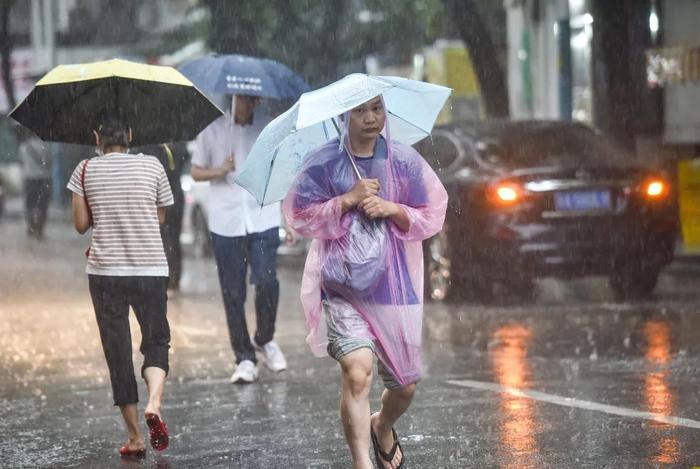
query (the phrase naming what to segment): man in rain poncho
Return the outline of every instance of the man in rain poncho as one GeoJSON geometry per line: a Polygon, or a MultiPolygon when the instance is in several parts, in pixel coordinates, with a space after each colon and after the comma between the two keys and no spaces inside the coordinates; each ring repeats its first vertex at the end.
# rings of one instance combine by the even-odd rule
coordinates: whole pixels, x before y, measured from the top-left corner
{"type": "Polygon", "coordinates": [[[421,344],[423,277],[422,241],[436,234],[443,225],[447,202],[446,191],[433,171],[413,148],[391,140],[383,100],[378,96],[342,115],[344,131],[340,139],[334,139],[311,153],[283,203],[283,210],[289,226],[304,236],[314,238],[306,263],[301,296],[310,333],[307,340],[315,354],[323,355],[325,351],[341,364],[341,418],[355,468],[370,467],[369,446],[371,440],[378,467],[402,467],[405,458],[392,426],[409,406],[421,375],[421,344]],[[373,354],[378,357],[378,369],[385,385],[381,409],[370,416],[369,397],[372,375],[373,354]]]}

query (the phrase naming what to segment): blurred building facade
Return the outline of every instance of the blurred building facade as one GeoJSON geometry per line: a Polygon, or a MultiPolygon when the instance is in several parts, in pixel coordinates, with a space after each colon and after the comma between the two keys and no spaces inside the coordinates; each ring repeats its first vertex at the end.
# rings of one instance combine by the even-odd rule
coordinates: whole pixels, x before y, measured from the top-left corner
{"type": "Polygon", "coordinates": [[[545,119],[576,119],[591,123],[592,119],[591,107],[590,44],[592,35],[590,14],[586,15],[584,5],[576,4],[571,10],[568,0],[523,1],[506,0],[508,53],[507,69],[511,117],[518,119],[534,118],[545,119]],[[576,107],[573,106],[573,58],[571,54],[576,51],[576,107]],[[571,41],[572,33],[577,41],[571,41]],[[572,44],[567,44],[567,36],[572,44]]]}
{"type": "Polygon", "coordinates": [[[664,142],[674,145],[687,146],[700,146],[700,68],[700,30],[697,25],[700,14],[700,3],[696,0],[664,0],[660,5],[659,13],[660,19],[656,20],[661,33],[659,46],[647,51],[647,77],[649,85],[662,88],[664,97],[664,142]]]}
{"type": "MultiPolygon", "coordinates": [[[[182,49],[201,53],[201,43],[193,39],[199,34],[199,25],[207,20],[206,11],[199,6],[199,0],[41,0],[21,0],[13,2],[8,23],[12,47],[9,61],[15,101],[20,102],[30,91],[39,78],[56,65],[102,60],[117,57],[149,62],[160,62],[162,56],[171,61],[179,60],[178,52],[182,49]]],[[[6,189],[11,193],[21,189],[17,145],[12,129],[13,123],[6,116],[11,109],[9,97],[4,85],[0,83],[0,171],[6,189]]],[[[66,205],[65,182],[76,162],[91,155],[92,149],[75,145],[51,144],[50,149],[54,158],[53,202],[66,205]]]]}
{"type": "MultiPolygon", "coordinates": [[[[109,0],[29,0],[15,2],[10,12],[9,28],[13,46],[11,58],[11,71],[15,88],[16,101],[20,101],[32,87],[37,78],[58,64],[77,63],[117,57],[130,58],[153,61],[160,55],[174,51],[178,42],[184,47],[189,41],[185,31],[190,24],[204,19],[205,10],[198,8],[198,0],[121,0],[117,2],[109,0]]],[[[9,112],[6,92],[3,87],[0,91],[0,111],[9,112]]]]}
{"type": "Polygon", "coordinates": [[[696,0],[622,0],[608,4],[630,4],[627,9],[607,10],[603,0],[506,0],[508,39],[508,73],[511,114],[515,118],[575,119],[605,129],[615,126],[605,121],[615,114],[616,101],[629,100],[629,109],[622,109],[632,118],[628,129],[636,146],[652,139],[666,145],[700,145],[700,115],[696,112],[700,104],[700,31],[697,27],[697,20],[700,16],[700,2],[696,0]],[[616,79],[631,89],[627,95],[615,92],[616,79]],[[607,16],[624,11],[630,16],[624,22],[607,16]],[[615,68],[617,63],[624,63],[627,69],[615,68]],[[615,44],[617,37],[623,37],[625,41],[615,44]],[[612,56],[608,50],[616,47],[612,56]]]}

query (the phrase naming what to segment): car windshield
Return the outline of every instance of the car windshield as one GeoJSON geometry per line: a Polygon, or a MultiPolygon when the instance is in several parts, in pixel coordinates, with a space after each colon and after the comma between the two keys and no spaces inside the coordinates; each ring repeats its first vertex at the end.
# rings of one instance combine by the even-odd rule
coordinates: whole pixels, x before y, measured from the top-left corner
{"type": "Polygon", "coordinates": [[[557,128],[522,130],[511,132],[504,132],[497,137],[487,137],[479,141],[477,145],[481,157],[490,164],[498,166],[521,167],[556,165],[579,165],[583,163],[590,163],[612,165],[620,165],[629,157],[625,150],[617,147],[603,137],[584,127],[576,127],[562,128],[557,128]]]}

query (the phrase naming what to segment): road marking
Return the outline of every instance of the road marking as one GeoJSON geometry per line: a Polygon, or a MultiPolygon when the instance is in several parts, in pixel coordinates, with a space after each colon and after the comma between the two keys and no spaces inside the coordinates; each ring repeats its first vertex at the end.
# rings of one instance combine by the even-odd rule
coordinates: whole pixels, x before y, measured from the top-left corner
{"type": "Polygon", "coordinates": [[[462,387],[509,394],[516,397],[522,397],[558,405],[602,412],[625,417],[645,419],[676,426],[682,426],[692,428],[700,429],[700,421],[679,417],[660,414],[604,404],[573,398],[554,395],[532,390],[521,389],[504,386],[494,383],[469,380],[448,380],[447,383],[453,385],[462,387]]]}

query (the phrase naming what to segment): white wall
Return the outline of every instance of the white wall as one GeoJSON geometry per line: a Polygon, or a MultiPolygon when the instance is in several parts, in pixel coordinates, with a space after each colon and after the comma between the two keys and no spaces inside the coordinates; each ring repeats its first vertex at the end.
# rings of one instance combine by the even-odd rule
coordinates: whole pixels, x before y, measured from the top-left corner
{"type": "Polygon", "coordinates": [[[542,21],[535,30],[535,36],[536,40],[533,45],[536,51],[537,63],[536,75],[538,79],[534,81],[535,93],[535,118],[552,119],[559,119],[559,64],[558,39],[554,31],[554,24],[559,20],[557,0],[549,0],[544,8],[542,21]]]}
{"type": "Polygon", "coordinates": [[[554,26],[556,22],[567,14],[567,0],[541,0],[542,7],[540,21],[533,21],[523,4],[506,1],[507,17],[508,65],[508,80],[511,115],[516,119],[536,118],[545,119],[559,119],[559,59],[557,39],[554,26]],[[530,71],[532,78],[532,107],[527,104],[527,93],[524,87],[523,66],[527,53],[523,48],[523,35],[526,30],[530,35],[530,71]]]}
{"type": "Polygon", "coordinates": [[[509,94],[509,104],[512,117],[518,119],[529,118],[532,114],[532,110],[528,108],[523,87],[521,56],[521,39],[526,26],[524,21],[522,8],[510,7],[507,6],[507,15],[506,19],[507,31],[507,74],[509,94]]]}

